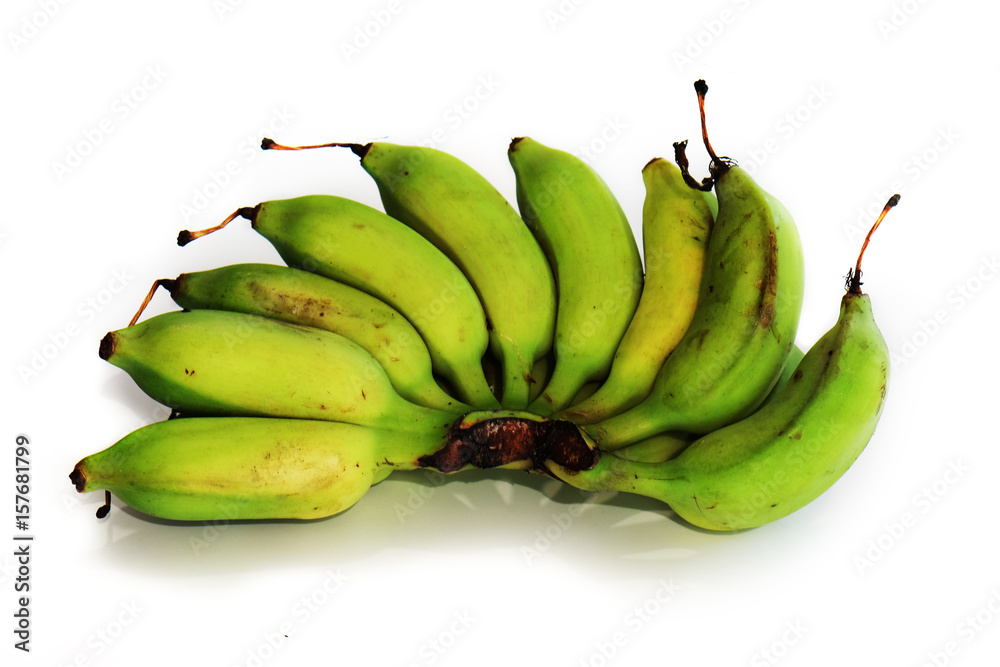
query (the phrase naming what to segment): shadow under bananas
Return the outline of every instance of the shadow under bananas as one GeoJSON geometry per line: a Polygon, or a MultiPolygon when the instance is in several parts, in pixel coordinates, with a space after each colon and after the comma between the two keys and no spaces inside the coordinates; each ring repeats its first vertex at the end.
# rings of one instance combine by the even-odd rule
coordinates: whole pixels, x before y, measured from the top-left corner
{"type": "MultiPolygon", "coordinates": [[[[145,515],[115,500],[110,515],[104,520],[108,531],[105,552],[122,570],[177,575],[253,572],[262,569],[343,566],[388,554],[405,567],[419,566],[426,555],[507,551],[512,567],[527,568],[551,558],[600,572],[617,562],[629,563],[621,574],[634,578],[672,575],[675,565],[701,556],[703,549],[726,552],[739,547],[740,534],[720,534],[691,527],[658,501],[633,494],[582,492],[544,475],[491,468],[433,477],[420,470],[398,472],[371,488],[357,504],[339,515],[315,520],[248,520],[189,522],[163,520],[145,515]]],[[[100,501],[95,494],[82,510],[97,509],[100,501]]]]}

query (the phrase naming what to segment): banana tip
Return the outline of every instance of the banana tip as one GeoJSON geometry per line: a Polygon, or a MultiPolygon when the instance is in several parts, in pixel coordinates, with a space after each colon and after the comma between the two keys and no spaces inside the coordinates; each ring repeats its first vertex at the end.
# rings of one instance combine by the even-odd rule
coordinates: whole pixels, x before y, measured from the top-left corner
{"type": "Polygon", "coordinates": [[[109,332],[101,340],[99,348],[99,355],[101,359],[107,361],[114,353],[116,345],[116,341],[114,332],[109,332]]]}
{"type": "Polygon", "coordinates": [[[85,492],[86,478],[82,468],[82,461],[77,463],[70,475],[68,476],[78,492],[85,492]]]}

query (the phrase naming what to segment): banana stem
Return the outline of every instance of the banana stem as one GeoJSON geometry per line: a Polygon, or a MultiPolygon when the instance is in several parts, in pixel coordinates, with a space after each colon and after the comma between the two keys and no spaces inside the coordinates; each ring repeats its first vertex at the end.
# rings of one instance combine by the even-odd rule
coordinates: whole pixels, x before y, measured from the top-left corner
{"type": "Polygon", "coordinates": [[[694,87],[697,93],[703,142],[712,160],[713,164],[721,162],[718,156],[715,152],[709,140],[707,131],[705,107],[705,99],[708,89],[707,83],[703,79],[699,79],[694,83],[694,87]]]}
{"type": "Polygon", "coordinates": [[[178,235],[177,240],[177,244],[182,247],[194,240],[217,231],[227,226],[233,220],[237,217],[243,217],[249,220],[253,221],[256,215],[256,207],[242,207],[231,214],[219,224],[203,230],[197,231],[182,230],[178,235]]]}
{"type": "Polygon", "coordinates": [[[900,199],[900,194],[895,194],[890,197],[873,225],[867,234],[865,238],[854,269],[848,272],[848,293],[858,295],[862,294],[861,287],[862,283],[860,279],[862,274],[861,267],[862,259],[865,251],[874,232],[878,228],[890,209],[897,205],[900,199]]]}
{"type": "Polygon", "coordinates": [[[171,279],[156,279],[153,283],[149,291],[142,302],[139,308],[130,321],[128,326],[133,326],[137,321],[148,305],[153,297],[157,289],[161,286],[165,287],[168,291],[172,291],[172,286],[175,281],[171,279]]]}
{"type": "Polygon", "coordinates": [[[687,140],[673,143],[675,162],[680,170],[683,178],[686,184],[693,189],[704,191],[711,191],[715,181],[710,177],[705,177],[700,183],[690,174],[689,167],[689,161],[686,154],[687,140]]]}
{"type": "Polygon", "coordinates": [[[333,142],[321,144],[296,146],[289,146],[278,143],[269,138],[263,138],[260,146],[264,150],[282,150],[287,151],[308,150],[320,148],[335,147],[345,147],[350,149],[359,159],[363,159],[371,147],[372,143],[364,144],[345,142],[333,142]]]}

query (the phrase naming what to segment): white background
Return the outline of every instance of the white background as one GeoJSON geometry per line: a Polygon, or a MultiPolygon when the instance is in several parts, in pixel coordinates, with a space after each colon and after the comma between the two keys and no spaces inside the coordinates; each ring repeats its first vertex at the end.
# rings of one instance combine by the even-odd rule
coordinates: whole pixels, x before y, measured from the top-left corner
{"type": "MultiPolygon", "coordinates": [[[[217,0],[150,4],[119,1],[8,0],[3,8],[3,212],[0,225],[5,364],[0,485],[0,634],[4,664],[102,664],[302,665],[307,664],[486,665],[986,665],[1000,652],[1000,580],[995,515],[997,481],[997,254],[1000,230],[992,199],[996,185],[996,5],[985,2],[726,0],[704,3],[619,0],[480,3],[439,0],[336,3],[217,0]],[[245,226],[181,249],[173,243],[178,230],[211,226],[235,209],[265,200],[323,191],[377,204],[376,189],[349,152],[262,153],[255,148],[266,134],[285,143],[386,140],[435,145],[464,158],[514,197],[505,150],[512,136],[527,135],[586,156],[613,187],[638,230],[643,192],[639,169],[687,137],[695,173],[704,174],[693,80],[709,81],[708,111],[714,147],[738,160],[797,217],[806,257],[806,295],[798,342],[806,348],[835,321],[845,274],[875,213],[894,190],[904,194],[866,254],[866,287],[894,358],[887,408],[870,446],[843,479],[812,505],[774,524],[732,536],[693,531],[656,502],[621,495],[599,505],[541,477],[490,472],[438,484],[418,473],[392,477],[338,518],[305,524],[165,526],[115,506],[105,522],[94,519],[102,494],[76,495],[67,477],[75,461],[167,413],[96,354],[101,336],[126,324],[153,280],[237,261],[280,261],[268,244],[245,226]],[[14,651],[13,450],[18,433],[32,440],[31,654],[14,651]]],[[[172,309],[161,293],[148,313],[172,309]]]]}

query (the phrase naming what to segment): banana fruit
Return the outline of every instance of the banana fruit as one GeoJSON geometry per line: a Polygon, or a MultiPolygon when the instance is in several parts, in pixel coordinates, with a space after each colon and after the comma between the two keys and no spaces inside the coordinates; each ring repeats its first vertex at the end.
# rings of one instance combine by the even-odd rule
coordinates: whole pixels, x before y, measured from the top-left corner
{"type": "MultiPolygon", "coordinates": [[[[520,217],[499,191],[480,174],[458,158],[433,148],[375,142],[367,144],[329,144],[349,147],[360,159],[362,167],[376,183],[386,212],[421,234],[454,261],[478,292],[490,326],[490,344],[502,367],[502,405],[510,410],[527,407],[532,383],[531,367],[551,349],[556,315],[555,285],[551,269],[542,250],[520,217]]],[[[272,150],[290,148],[265,140],[264,147],[272,150]]]]}
{"type": "Polygon", "coordinates": [[[344,336],[362,347],[377,359],[399,395],[418,405],[456,412],[466,412],[472,409],[445,392],[434,378],[431,356],[420,334],[398,311],[375,297],[343,283],[291,267],[257,263],[230,265],[204,271],[184,273],[173,279],[160,279],[154,284],[166,288],[175,303],[186,310],[202,309],[230,311],[272,318],[280,321],[323,329],[344,336]]]}
{"type": "Polygon", "coordinates": [[[482,304],[464,274],[443,254],[424,238],[398,221],[371,207],[345,198],[327,195],[310,195],[288,199],[263,202],[252,208],[241,208],[218,226],[197,232],[182,231],[178,238],[180,246],[219,229],[238,216],[250,219],[253,229],[268,240],[287,264],[345,283],[374,296],[400,311],[422,335],[438,372],[450,381],[464,402],[482,408],[499,407],[479,367],[489,339],[482,304]]]}
{"type": "MultiPolygon", "coordinates": [[[[786,208],[759,187],[744,169],[714,154],[703,123],[703,135],[712,160],[712,176],[718,201],[718,213],[704,258],[705,268],[693,317],[682,339],[660,368],[650,394],[632,409],[584,428],[601,448],[611,451],[665,431],[678,430],[702,435],[745,417],[763,401],[776,382],[795,339],[803,296],[804,273],[801,243],[794,223],[786,208]]],[[[704,106],[704,91],[699,91],[699,103],[704,106]]]]}
{"type": "Polygon", "coordinates": [[[599,422],[634,406],[649,395],[661,367],[688,329],[696,309],[704,267],[706,247],[718,206],[716,198],[711,193],[688,187],[678,166],[662,158],[655,158],[645,165],[642,174],[646,190],[642,222],[645,268],[645,280],[637,309],[615,353],[608,378],[592,396],[563,412],[562,417],[581,424],[599,422]]]}
{"type": "MultiPolygon", "coordinates": [[[[661,462],[627,460],[611,453],[604,455],[595,467],[585,471],[569,471],[557,464],[549,464],[550,472],[580,489],[626,491],[660,499],[691,524],[708,530],[727,531],[757,527],[791,514],[814,500],[846,472],[870,441],[884,406],[889,375],[889,351],[873,317],[870,297],[860,291],[860,257],[848,291],[841,300],[838,322],[809,349],[786,383],[767,405],[747,418],[701,437],[672,459],[661,462]]],[[[894,196],[881,216],[899,199],[894,196]]]]}
{"type": "Polygon", "coordinates": [[[164,313],[106,335],[99,346],[101,358],[126,371],[148,396],[184,415],[240,415],[319,419],[407,430],[454,421],[455,413],[420,406],[403,399],[394,389],[381,365],[370,353],[344,336],[305,326],[294,325],[259,316],[216,310],[195,310],[164,313]]]}
{"type": "MultiPolygon", "coordinates": [[[[520,136],[507,146],[518,210],[472,166],[437,149],[380,142],[321,145],[351,148],[378,188],[384,211],[335,195],[307,195],[240,208],[214,228],[178,235],[181,246],[243,217],[275,248],[285,265],[235,264],[156,281],[131,323],[102,339],[99,356],[127,372],[141,391],[172,409],[170,419],[143,427],[78,462],[69,477],[79,492],[105,491],[104,517],[113,495],[147,515],[176,520],[311,519],[342,513],[394,470],[430,469],[449,475],[475,468],[499,468],[546,475],[581,489],[637,493],[659,499],[692,525],[715,531],[743,530],[775,521],[809,504],[845,473],[870,441],[882,413],[889,379],[889,354],[860,283],[862,259],[870,238],[899,197],[891,198],[863,243],[834,326],[804,352],[795,344],[804,285],[803,251],[796,227],[786,208],[732,160],[715,154],[705,124],[705,83],[695,84],[711,175],[699,181],[690,175],[685,142],[674,143],[674,162],[654,158],[643,167],[642,255],[619,201],[592,168],[571,154],[520,136]],[[181,310],[139,320],[158,287],[165,287],[181,310]]],[[[296,150],[321,146],[286,147],[265,138],[264,149],[296,150]]]]}
{"type": "Polygon", "coordinates": [[[134,508],[151,516],[176,520],[312,519],[338,514],[355,504],[372,486],[394,469],[416,468],[416,459],[440,445],[441,436],[434,433],[406,433],[327,421],[249,417],[176,418],[138,428],[107,449],[80,460],[70,477],[79,492],[106,490],[134,508]]]}
{"type": "Polygon", "coordinates": [[[550,148],[528,137],[513,139],[508,150],[508,157],[516,176],[516,194],[521,215],[544,250],[553,269],[557,288],[557,313],[554,335],[555,364],[552,372],[539,397],[528,408],[539,414],[548,414],[566,407],[586,383],[606,377],[622,337],[633,317],[643,286],[641,258],[628,221],[619,203],[602,179],[581,159],[567,152],[550,148]]]}

